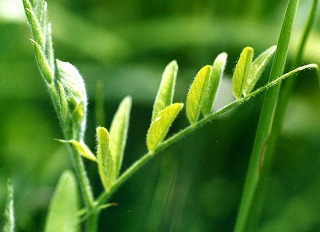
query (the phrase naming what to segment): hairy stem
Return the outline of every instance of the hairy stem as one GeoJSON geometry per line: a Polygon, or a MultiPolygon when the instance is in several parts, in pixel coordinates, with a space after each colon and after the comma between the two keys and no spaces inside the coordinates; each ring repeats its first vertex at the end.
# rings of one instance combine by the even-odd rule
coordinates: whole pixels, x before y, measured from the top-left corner
{"type": "Polygon", "coordinates": [[[218,111],[210,115],[205,117],[175,134],[160,144],[153,153],[148,152],[144,155],[137,161],[133,164],[119,177],[111,188],[109,192],[105,192],[100,195],[95,204],[96,208],[104,204],[105,201],[123,184],[134,174],[145,164],[156,154],[185,137],[187,135],[191,133],[205,125],[231,109],[245,102],[256,95],[261,93],[274,86],[283,80],[303,70],[308,69],[318,69],[318,66],[315,64],[310,64],[298,68],[272,81],[266,85],[258,89],[244,97],[231,103],[218,111]]]}

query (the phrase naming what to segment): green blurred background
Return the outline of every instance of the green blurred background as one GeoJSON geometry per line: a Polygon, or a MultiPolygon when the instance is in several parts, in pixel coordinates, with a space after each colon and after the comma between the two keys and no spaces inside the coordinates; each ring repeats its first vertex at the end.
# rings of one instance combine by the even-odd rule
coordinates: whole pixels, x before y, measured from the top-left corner
{"type": "MultiPolygon", "coordinates": [[[[251,45],[257,54],[277,42],[287,1],[269,0],[212,0],[164,0],[160,1],[132,0],[123,1],[109,0],[48,0],[49,18],[52,23],[53,36],[56,58],[75,64],[85,78],[90,99],[86,140],[94,150],[95,144],[95,126],[99,124],[108,127],[119,102],[127,95],[132,95],[133,105],[129,135],[123,167],[127,167],[146,151],[145,136],[150,122],[152,106],[164,66],[175,58],[179,65],[179,70],[175,101],[184,101],[191,81],[201,67],[212,62],[219,53],[225,51],[229,54],[226,72],[215,107],[219,108],[232,100],[230,81],[233,67],[243,47],[251,45]],[[97,110],[96,93],[104,95],[103,112],[97,110]],[[97,83],[102,83],[103,90],[97,88],[97,83]]],[[[117,192],[110,201],[120,204],[105,210],[100,217],[100,231],[231,231],[234,224],[262,100],[262,94],[221,117],[157,156],[117,192]]],[[[0,208],[2,213],[6,197],[6,181],[9,177],[13,180],[15,191],[15,206],[17,221],[17,231],[42,231],[46,211],[55,185],[62,171],[72,168],[65,146],[54,140],[62,136],[53,108],[36,66],[29,31],[20,0],[0,0],[0,208]]],[[[319,209],[320,205],[320,129],[319,90],[317,80],[313,72],[305,72],[299,80],[290,102],[283,130],[279,139],[262,212],[254,231],[320,231],[319,209]]],[[[289,69],[311,4],[311,0],[301,1],[288,60],[289,69]]],[[[317,18],[302,62],[320,62],[320,17],[317,18]]],[[[88,162],[88,171],[96,194],[102,190],[95,166],[88,162]]],[[[172,133],[186,126],[187,122],[183,112],[172,128],[172,133]]],[[[268,77],[265,73],[259,84],[265,83],[268,77]]]]}

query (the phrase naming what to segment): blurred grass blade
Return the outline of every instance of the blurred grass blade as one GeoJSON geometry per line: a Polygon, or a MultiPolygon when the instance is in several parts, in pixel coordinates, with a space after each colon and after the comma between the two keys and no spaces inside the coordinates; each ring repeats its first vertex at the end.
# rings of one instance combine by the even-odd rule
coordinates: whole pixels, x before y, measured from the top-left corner
{"type": "Polygon", "coordinates": [[[262,53],[253,61],[249,72],[248,77],[245,83],[244,82],[243,92],[242,92],[244,96],[248,95],[252,90],[256,84],[262,74],[276,50],[276,46],[273,46],[271,47],[262,53]]]}
{"type": "Polygon", "coordinates": [[[207,65],[200,69],[200,70],[197,74],[190,88],[187,96],[186,105],[186,109],[187,117],[190,123],[193,124],[196,122],[199,116],[201,109],[201,105],[205,95],[208,83],[210,73],[212,69],[212,66],[208,65],[207,65]]]}
{"type": "Polygon", "coordinates": [[[106,192],[108,192],[116,178],[115,162],[113,159],[110,149],[110,144],[109,134],[106,128],[102,127],[97,127],[96,131],[97,135],[98,145],[97,153],[98,169],[100,178],[103,186],[106,192]]]}
{"type": "Polygon", "coordinates": [[[213,66],[210,75],[206,94],[205,95],[202,106],[202,112],[204,116],[209,115],[211,112],[212,107],[221,78],[222,78],[226,63],[227,59],[227,53],[220,53],[216,58],[213,64],[213,66]]]}
{"type": "Polygon", "coordinates": [[[164,139],[171,125],[183,107],[183,103],[174,103],[163,110],[159,112],[158,116],[151,124],[150,128],[148,129],[147,136],[146,140],[148,149],[152,153],[156,148],[159,143],[164,139]]]}
{"type": "Polygon", "coordinates": [[[243,90],[244,87],[251,67],[253,55],[253,49],[250,47],[245,47],[241,53],[240,57],[237,63],[233,74],[232,81],[232,87],[233,93],[236,99],[240,100],[243,90]]]}
{"type": "Polygon", "coordinates": [[[171,61],[166,67],[163,73],[162,78],[153,107],[152,117],[151,121],[155,121],[154,120],[157,116],[159,112],[168,106],[172,104],[174,94],[174,90],[176,79],[178,68],[177,62],[175,61],[171,61]]]}
{"type": "Polygon", "coordinates": [[[64,143],[69,143],[79,154],[88,159],[94,161],[96,161],[96,157],[95,156],[88,146],[82,141],[81,142],[74,140],[57,140],[64,143]]]}
{"type": "Polygon", "coordinates": [[[15,223],[14,212],[14,197],[13,188],[12,184],[10,180],[8,180],[7,189],[8,187],[8,196],[5,211],[4,219],[4,223],[3,232],[14,232],[15,223]]]}
{"type": "Polygon", "coordinates": [[[120,104],[118,109],[112,121],[110,129],[110,150],[115,162],[115,168],[116,175],[117,177],[119,173],[121,168],[125,146],[126,143],[129,124],[130,113],[132,102],[132,101],[131,97],[126,97],[120,104]]]}
{"type": "Polygon", "coordinates": [[[65,171],[60,178],[51,202],[49,208],[47,219],[44,232],[74,232],[78,231],[78,226],[79,220],[77,212],[78,210],[78,196],[77,183],[73,173],[69,171],[65,171]]]}

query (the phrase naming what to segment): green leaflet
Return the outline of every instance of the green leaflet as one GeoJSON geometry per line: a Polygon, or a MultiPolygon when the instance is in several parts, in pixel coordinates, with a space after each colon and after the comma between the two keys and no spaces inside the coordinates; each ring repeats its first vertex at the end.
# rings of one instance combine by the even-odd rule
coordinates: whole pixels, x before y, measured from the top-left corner
{"type": "Polygon", "coordinates": [[[77,210],[78,212],[78,196],[77,183],[73,173],[69,171],[65,171],[60,178],[54,194],[51,202],[49,208],[44,232],[74,232],[79,230],[78,226],[79,220],[77,210]]]}
{"type": "Polygon", "coordinates": [[[233,74],[232,81],[232,87],[233,93],[236,99],[240,100],[243,91],[251,66],[253,55],[253,50],[251,47],[248,47],[244,48],[237,63],[233,74]]]}
{"type": "Polygon", "coordinates": [[[173,97],[174,93],[174,90],[176,79],[178,68],[177,62],[175,61],[171,61],[166,67],[163,73],[162,78],[153,107],[152,117],[151,121],[153,121],[157,116],[159,112],[168,106],[172,104],[173,97]]]}
{"type": "Polygon", "coordinates": [[[202,112],[204,116],[210,115],[211,111],[211,110],[216,94],[220,81],[221,77],[222,78],[226,63],[227,59],[227,52],[226,54],[225,52],[218,55],[215,60],[210,74],[209,79],[207,90],[207,91],[204,97],[202,107],[202,112]]]}
{"type": "Polygon", "coordinates": [[[53,73],[55,68],[54,65],[54,55],[52,43],[51,32],[51,25],[48,21],[47,10],[47,3],[43,0],[39,0],[35,3],[32,3],[28,0],[23,0],[24,7],[26,15],[32,31],[34,39],[33,43],[36,51],[36,58],[39,64],[42,74],[45,78],[48,83],[51,83],[51,81],[54,77],[53,73]],[[51,73],[51,78],[49,75],[45,75],[45,73],[51,73]],[[47,61],[43,63],[43,59],[47,61]],[[49,70],[46,66],[50,66],[49,70]],[[44,66],[47,69],[43,69],[44,66]]]}
{"type": "Polygon", "coordinates": [[[5,222],[2,232],[14,232],[15,223],[14,212],[14,205],[13,192],[13,188],[12,184],[10,180],[8,180],[7,189],[8,187],[8,197],[6,205],[4,218],[5,222]]]}
{"type": "Polygon", "coordinates": [[[206,65],[198,72],[190,88],[187,96],[186,105],[186,109],[187,117],[190,123],[193,124],[196,122],[199,116],[201,110],[201,106],[204,98],[204,96],[206,93],[209,77],[210,73],[212,69],[212,66],[208,65],[206,65]]]}
{"type": "Polygon", "coordinates": [[[97,127],[96,131],[97,135],[98,148],[97,149],[97,154],[98,170],[100,178],[106,192],[108,192],[110,189],[113,183],[116,178],[115,162],[111,154],[109,142],[110,142],[109,135],[109,134],[106,128],[102,127],[97,127]]]}
{"type": "Polygon", "coordinates": [[[43,33],[41,30],[41,28],[40,23],[35,14],[35,13],[28,0],[23,0],[25,12],[28,20],[31,27],[34,39],[39,45],[43,50],[45,43],[44,39],[45,40],[43,33]]]}
{"type": "Polygon", "coordinates": [[[37,42],[31,39],[31,43],[32,42],[34,46],[36,59],[38,63],[39,68],[42,75],[47,83],[47,84],[51,84],[52,83],[54,78],[53,73],[48,62],[39,45],[37,42]]]}
{"type": "Polygon", "coordinates": [[[123,157],[124,150],[127,138],[127,134],[128,130],[130,113],[132,102],[131,97],[126,97],[120,104],[118,109],[112,121],[110,129],[110,149],[111,153],[113,156],[115,164],[116,171],[116,175],[117,177],[119,173],[121,168],[123,157]]]}
{"type": "Polygon", "coordinates": [[[183,103],[175,103],[165,108],[165,109],[159,112],[158,116],[151,124],[148,130],[147,135],[146,141],[148,149],[150,152],[154,152],[154,151],[159,143],[164,139],[169,129],[169,128],[183,107],[183,103]]]}
{"type": "Polygon", "coordinates": [[[88,159],[93,161],[97,161],[95,156],[88,146],[82,141],[81,142],[74,140],[57,140],[64,143],[69,143],[79,154],[88,159]]]}
{"type": "Polygon", "coordinates": [[[244,83],[243,92],[242,92],[244,96],[248,95],[252,90],[269,62],[276,50],[276,46],[272,46],[259,55],[253,62],[250,69],[246,82],[244,83]]]}

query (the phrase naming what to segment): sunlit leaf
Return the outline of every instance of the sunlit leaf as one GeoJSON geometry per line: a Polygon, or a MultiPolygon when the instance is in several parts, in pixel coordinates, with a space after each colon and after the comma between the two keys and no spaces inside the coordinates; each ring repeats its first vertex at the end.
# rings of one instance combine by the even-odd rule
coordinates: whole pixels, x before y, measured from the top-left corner
{"type": "Polygon", "coordinates": [[[79,230],[78,226],[79,220],[77,210],[78,212],[78,196],[77,183],[75,178],[72,172],[66,170],[62,175],[57,186],[51,202],[50,204],[45,227],[45,232],[75,232],[79,230]]]}
{"type": "Polygon", "coordinates": [[[132,102],[131,97],[126,97],[120,104],[118,109],[112,121],[110,129],[110,149],[111,153],[113,156],[115,164],[116,172],[116,176],[118,176],[122,163],[124,150],[127,138],[127,134],[128,130],[130,113],[132,102]]]}
{"type": "Polygon", "coordinates": [[[253,49],[250,47],[245,47],[242,52],[235,68],[232,79],[232,86],[233,94],[238,101],[241,97],[243,90],[244,87],[251,67],[253,55],[253,49]]]}
{"type": "Polygon", "coordinates": [[[165,108],[164,110],[160,111],[157,117],[151,124],[150,128],[148,129],[146,141],[147,142],[147,146],[149,151],[152,152],[156,149],[157,145],[164,139],[171,125],[183,107],[183,103],[175,103],[165,108]]]}
{"type": "Polygon", "coordinates": [[[110,189],[113,183],[116,178],[116,172],[113,158],[110,149],[110,141],[109,134],[106,128],[102,127],[97,127],[96,131],[97,135],[98,148],[97,149],[97,154],[98,170],[100,178],[106,192],[108,192],[110,189]]]}
{"type": "Polygon", "coordinates": [[[198,72],[190,88],[187,96],[186,105],[186,109],[187,117],[190,123],[193,124],[196,122],[199,116],[201,109],[201,105],[204,97],[206,93],[208,83],[211,70],[212,70],[212,66],[208,65],[206,65],[198,72]]]}
{"type": "Polygon", "coordinates": [[[245,96],[249,94],[252,90],[256,84],[270,60],[276,50],[276,46],[273,46],[271,47],[259,55],[252,63],[247,79],[243,88],[243,95],[245,96]]]}
{"type": "Polygon", "coordinates": [[[216,94],[220,81],[221,77],[222,78],[226,63],[227,59],[227,55],[226,53],[222,53],[218,55],[213,64],[209,79],[207,90],[206,95],[205,93],[204,99],[202,105],[202,112],[205,116],[210,114],[211,110],[216,94]]]}
{"type": "Polygon", "coordinates": [[[152,121],[156,118],[159,112],[168,106],[172,104],[173,97],[174,93],[174,90],[176,79],[178,68],[177,62],[175,61],[171,61],[166,67],[163,73],[161,83],[154,103],[152,115],[152,121]]]}
{"type": "Polygon", "coordinates": [[[58,140],[58,141],[66,143],[69,143],[79,154],[88,159],[94,161],[96,161],[96,157],[95,156],[88,146],[82,141],[81,142],[74,140],[58,140]]]}
{"type": "Polygon", "coordinates": [[[4,226],[2,231],[5,232],[14,232],[15,224],[14,212],[14,208],[13,187],[11,181],[8,181],[8,196],[5,211],[4,220],[4,226]]]}

